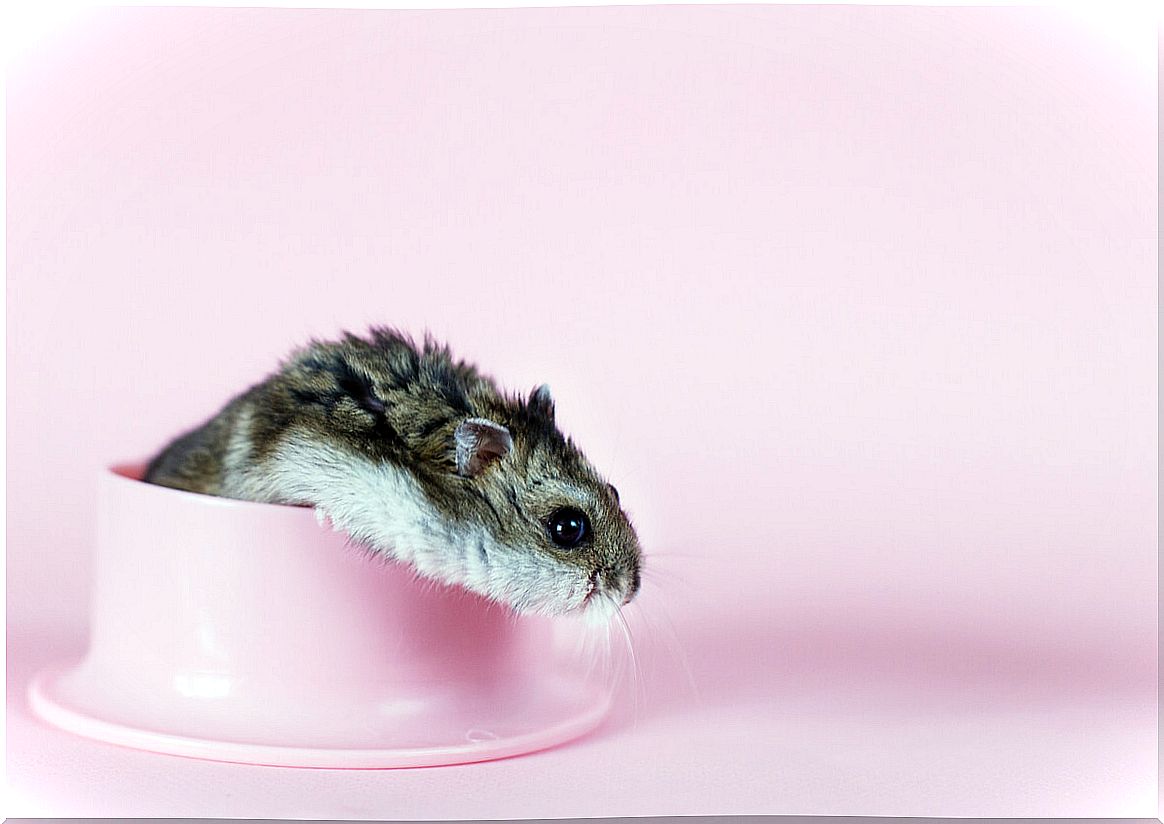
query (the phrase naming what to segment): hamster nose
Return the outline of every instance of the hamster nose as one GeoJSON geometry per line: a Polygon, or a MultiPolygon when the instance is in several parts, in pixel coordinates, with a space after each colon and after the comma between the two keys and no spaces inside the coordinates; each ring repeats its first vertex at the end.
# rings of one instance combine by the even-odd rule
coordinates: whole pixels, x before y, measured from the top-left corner
{"type": "Polygon", "coordinates": [[[598,578],[603,589],[620,596],[620,605],[627,605],[639,591],[640,579],[637,569],[631,572],[616,572],[610,569],[603,569],[598,573],[598,578]]]}
{"type": "Polygon", "coordinates": [[[617,571],[607,566],[594,572],[594,579],[598,588],[607,592],[621,596],[620,603],[624,605],[630,602],[638,592],[640,585],[640,574],[637,568],[629,572],[617,571]]]}
{"type": "Polygon", "coordinates": [[[630,603],[638,592],[641,584],[641,576],[639,567],[637,565],[632,568],[621,573],[617,578],[618,589],[622,594],[621,604],[624,605],[630,603]]]}

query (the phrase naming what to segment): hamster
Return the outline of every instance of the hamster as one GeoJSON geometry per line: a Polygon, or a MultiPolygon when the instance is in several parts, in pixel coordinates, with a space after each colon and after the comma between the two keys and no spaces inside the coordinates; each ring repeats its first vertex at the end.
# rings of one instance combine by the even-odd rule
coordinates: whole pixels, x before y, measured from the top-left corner
{"type": "Polygon", "coordinates": [[[347,332],[338,342],[315,341],[291,354],[276,372],[238,396],[206,423],[172,441],[147,465],[144,481],[177,489],[251,501],[310,506],[361,545],[409,565],[422,576],[463,587],[523,613],[584,614],[594,618],[610,617],[639,592],[642,555],[636,532],[620,504],[619,494],[556,427],[554,401],[544,384],[524,398],[503,394],[491,379],[428,338],[420,346],[402,332],[376,326],[363,338],[347,332]]]}

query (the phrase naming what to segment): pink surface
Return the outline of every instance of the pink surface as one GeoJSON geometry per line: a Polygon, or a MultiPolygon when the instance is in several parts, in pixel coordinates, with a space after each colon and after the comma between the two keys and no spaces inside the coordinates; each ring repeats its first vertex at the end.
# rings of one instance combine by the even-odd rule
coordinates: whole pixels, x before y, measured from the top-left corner
{"type": "Polygon", "coordinates": [[[9,779],[20,815],[454,818],[753,813],[973,816],[1156,815],[1156,78],[1103,39],[1053,10],[817,7],[660,7],[438,12],[116,9],[88,16],[13,68],[8,91],[8,459],[9,779]],[[644,591],[629,611],[642,677],[596,734],[547,752],[488,764],[386,773],[295,770],[207,763],[96,745],[31,720],[22,695],[30,673],[83,647],[95,522],[94,473],[104,464],[149,452],[270,369],[289,344],[375,321],[432,330],[516,389],[551,382],[562,423],[619,486],[649,554],[644,591]]]}

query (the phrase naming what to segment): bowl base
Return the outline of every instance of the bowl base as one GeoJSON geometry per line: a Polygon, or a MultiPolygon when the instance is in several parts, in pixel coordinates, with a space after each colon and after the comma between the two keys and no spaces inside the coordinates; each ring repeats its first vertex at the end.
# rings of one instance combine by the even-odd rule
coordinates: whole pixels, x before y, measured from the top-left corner
{"type": "Polygon", "coordinates": [[[118,717],[126,702],[89,678],[83,665],[43,670],[29,685],[29,700],[35,715],[53,726],[94,740],[164,754],[246,764],[311,768],[379,769],[452,765],[505,758],[545,749],[578,737],[598,726],[610,708],[610,693],[593,685],[577,684],[561,678],[540,681],[537,689],[491,707],[455,710],[439,702],[409,701],[402,712],[400,701],[389,696],[358,706],[329,707],[317,703],[280,729],[272,729],[268,740],[254,740],[252,723],[250,737],[236,738],[220,727],[212,737],[198,737],[188,719],[149,718],[138,704],[133,721],[118,717]],[[339,714],[348,719],[362,716],[372,721],[360,732],[330,722],[339,714]],[[394,721],[385,724],[385,707],[393,707],[394,721]]]}

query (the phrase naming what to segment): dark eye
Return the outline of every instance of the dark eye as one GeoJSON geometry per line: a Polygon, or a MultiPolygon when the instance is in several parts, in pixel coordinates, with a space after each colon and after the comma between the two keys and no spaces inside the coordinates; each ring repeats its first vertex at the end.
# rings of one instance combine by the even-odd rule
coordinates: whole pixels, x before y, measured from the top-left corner
{"type": "Polygon", "coordinates": [[[553,512],[548,521],[549,534],[553,542],[560,547],[567,548],[573,548],[579,545],[588,535],[590,531],[590,526],[587,516],[581,511],[572,507],[564,507],[553,512]]]}

